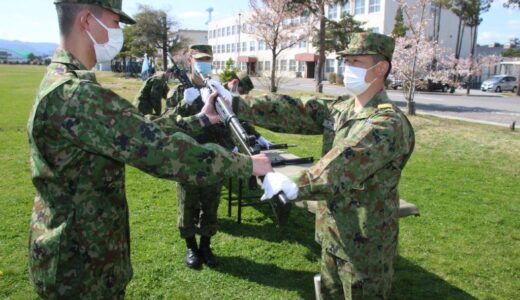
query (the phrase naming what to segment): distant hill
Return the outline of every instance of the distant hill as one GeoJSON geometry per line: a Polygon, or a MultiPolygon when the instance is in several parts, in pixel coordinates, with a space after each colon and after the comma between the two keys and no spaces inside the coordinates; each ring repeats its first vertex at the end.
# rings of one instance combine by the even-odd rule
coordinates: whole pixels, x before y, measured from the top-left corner
{"type": "Polygon", "coordinates": [[[37,43],[18,41],[13,41],[0,39],[0,48],[15,50],[20,50],[28,52],[32,52],[34,54],[38,56],[49,56],[53,54],[55,50],[58,46],[58,44],[52,43],[37,43]]]}

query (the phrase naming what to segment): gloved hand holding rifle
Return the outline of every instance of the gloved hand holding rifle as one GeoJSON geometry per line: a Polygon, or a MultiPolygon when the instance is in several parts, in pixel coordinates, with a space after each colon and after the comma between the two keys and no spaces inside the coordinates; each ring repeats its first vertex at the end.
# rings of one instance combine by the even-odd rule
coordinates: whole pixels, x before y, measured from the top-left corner
{"type": "MultiPolygon", "coordinates": [[[[203,99],[209,99],[210,103],[214,101],[214,108],[219,118],[230,130],[238,142],[238,146],[241,152],[252,157],[267,157],[262,154],[258,154],[260,149],[256,148],[256,137],[248,134],[241,124],[239,119],[233,112],[231,108],[232,94],[227,90],[217,81],[210,78],[205,78],[205,89],[201,91],[203,99]]],[[[283,204],[287,204],[291,200],[296,199],[298,191],[296,185],[285,184],[281,185],[274,184],[283,177],[290,181],[287,177],[281,174],[277,174],[277,176],[269,176],[267,181],[262,184],[266,192],[262,198],[277,196],[283,204]],[[288,192],[290,198],[288,198],[285,192],[288,192]],[[269,188],[274,185],[276,188],[269,188]],[[270,190],[267,192],[266,186],[270,190]]],[[[173,63],[172,72],[187,88],[191,88],[191,84],[185,72],[179,69],[175,63],[173,63]]],[[[201,113],[212,115],[212,112],[207,102],[201,113]]],[[[200,73],[198,75],[202,78],[204,78],[200,73]]]]}

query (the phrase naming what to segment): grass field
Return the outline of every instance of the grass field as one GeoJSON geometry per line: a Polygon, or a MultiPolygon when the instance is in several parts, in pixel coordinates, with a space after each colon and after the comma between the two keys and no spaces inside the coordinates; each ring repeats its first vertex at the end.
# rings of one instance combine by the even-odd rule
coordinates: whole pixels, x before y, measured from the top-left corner
{"type": "MultiPolygon", "coordinates": [[[[401,197],[418,205],[421,211],[421,217],[401,219],[400,244],[393,295],[393,299],[520,299],[520,134],[503,128],[419,116],[410,118],[416,130],[417,144],[415,152],[403,175],[401,186],[401,197]]],[[[277,228],[268,209],[246,208],[242,225],[238,224],[226,215],[227,203],[222,201],[219,212],[220,232],[214,239],[214,249],[220,258],[221,266],[214,270],[206,268],[200,271],[187,270],[183,261],[185,248],[176,228],[175,186],[173,182],[157,179],[128,166],[127,171],[127,191],[130,209],[133,266],[135,275],[127,290],[127,299],[313,299],[312,277],[319,269],[319,246],[314,242],[313,216],[303,210],[294,210],[287,227],[277,228]]],[[[37,87],[44,71],[42,67],[0,66],[0,199],[0,299],[37,299],[28,279],[27,258],[28,227],[34,190],[30,180],[29,158],[25,125],[37,87]]],[[[320,137],[280,134],[262,130],[263,135],[273,140],[299,144],[291,151],[299,155],[319,157],[320,137]]],[[[99,80],[131,100],[141,85],[138,81],[121,79],[106,73],[99,75],[99,80]]]]}

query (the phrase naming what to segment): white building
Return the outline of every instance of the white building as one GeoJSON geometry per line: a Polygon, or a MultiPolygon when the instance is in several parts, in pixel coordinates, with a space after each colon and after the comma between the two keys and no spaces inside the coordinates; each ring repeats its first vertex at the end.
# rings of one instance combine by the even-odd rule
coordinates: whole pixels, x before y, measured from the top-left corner
{"type": "MultiPolygon", "coordinates": [[[[244,33],[244,27],[248,17],[248,13],[213,21],[208,24],[208,43],[213,47],[215,68],[217,72],[223,69],[226,61],[230,58],[240,62],[241,69],[253,74],[266,75],[270,73],[272,56],[270,50],[266,47],[265,42],[252,35],[244,33]]],[[[326,14],[329,19],[338,20],[344,11],[354,16],[356,20],[365,22],[366,29],[385,34],[390,35],[394,27],[396,12],[399,4],[393,0],[353,0],[344,5],[334,5],[326,7],[326,14]]],[[[297,77],[314,78],[318,59],[318,50],[312,46],[310,38],[280,53],[277,67],[283,77],[297,77]]],[[[445,47],[454,51],[456,43],[458,24],[458,18],[448,10],[442,9],[439,35],[439,41],[445,47]]],[[[343,68],[341,62],[335,59],[336,55],[332,53],[327,55],[325,66],[325,77],[330,72],[343,73],[343,68]]],[[[466,29],[460,57],[468,56],[470,49],[469,29],[466,29]]],[[[302,16],[291,21],[295,22],[304,23],[308,21],[307,17],[302,16]]],[[[430,32],[433,37],[433,24],[430,24],[430,32]]]]}
{"type": "Polygon", "coordinates": [[[208,31],[202,30],[198,30],[180,29],[175,33],[181,37],[181,39],[185,40],[190,44],[207,44],[208,42],[208,31]]]}

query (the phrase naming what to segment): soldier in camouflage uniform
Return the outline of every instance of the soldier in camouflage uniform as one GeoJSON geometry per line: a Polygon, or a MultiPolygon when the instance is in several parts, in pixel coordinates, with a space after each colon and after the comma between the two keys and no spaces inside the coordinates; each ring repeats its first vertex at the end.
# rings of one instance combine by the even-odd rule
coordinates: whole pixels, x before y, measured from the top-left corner
{"type": "MultiPolygon", "coordinates": [[[[177,183],[178,219],[177,223],[181,237],[185,239],[187,248],[185,262],[189,268],[199,268],[203,262],[210,267],[216,267],[218,262],[210,247],[211,239],[217,232],[217,214],[220,198],[220,194],[222,182],[208,186],[193,185],[182,183],[177,183]],[[200,245],[197,245],[196,234],[200,234],[200,245]]],[[[200,74],[193,72],[188,75],[194,87],[189,89],[180,84],[170,91],[167,101],[168,110],[179,116],[187,117],[195,115],[205,105],[199,93],[204,84],[204,80],[199,74],[206,78],[212,70],[204,67],[211,66],[213,57],[211,46],[207,45],[192,45],[189,49],[189,57],[188,61],[191,65],[192,70],[198,70],[200,74]]],[[[228,149],[232,149],[236,146],[231,138],[231,133],[222,123],[211,127],[202,134],[196,137],[197,141],[201,143],[211,142],[216,143],[228,149]]],[[[241,74],[237,78],[240,92],[247,93],[254,87],[248,76],[241,74]]],[[[233,100],[239,100],[235,96],[233,100]]]]}
{"type": "Polygon", "coordinates": [[[150,77],[146,80],[138,94],[135,100],[134,104],[137,108],[143,115],[152,114],[159,116],[162,111],[162,98],[166,99],[169,90],[168,83],[171,72],[164,72],[150,77]]]}
{"type": "Polygon", "coordinates": [[[237,112],[241,117],[255,124],[277,131],[310,134],[323,133],[323,157],[317,164],[291,179],[299,186],[299,200],[324,200],[319,202],[316,219],[316,238],[322,247],[322,291],[325,298],[365,299],[385,299],[389,297],[394,271],[393,262],[397,252],[399,195],[398,185],[401,174],[414,148],[414,131],[406,116],[390,101],[384,89],[384,82],[389,72],[395,41],[387,36],[374,33],[359,33],[353,35],[348,49],[340,53],[346,60],[345,87],[350,96],[333,99],[319,99],[313,98],[297,99],[280,95],[244,98],[237,112]]]}
{"type": "Polygon", "coordinates": [[[133,273],[130,261],[129,214],[124,185],[126,163],[155,176],[200,185],[214,184],[224,177],[250,178],[251,173],[265,173],[265,164],[269,168],[268,158],[263,157],[250,158],[237,154],[233,154],[215,144],[200,145],[182,132],[198,133],[211,123],[217,122],[218,117],[211,107],[213,94],[208,99],[201,115],[182,119],[170,114],[151,122],[145,119],[132,104],[111,91],[100,86],[91,70],[97,62],[110,61],[122,46],[122,34],[119,30],[119,22],[134,23],[132,19],[121,10],[121,0],[55,0],[62,40],[41,83],[28,123],[28,131],[31,153],[32,180],[36,190],[30,227],[29,248],[29,271],[31,280],[38,294],[45,299],[101,299],[122,298],[133,273]]]}

